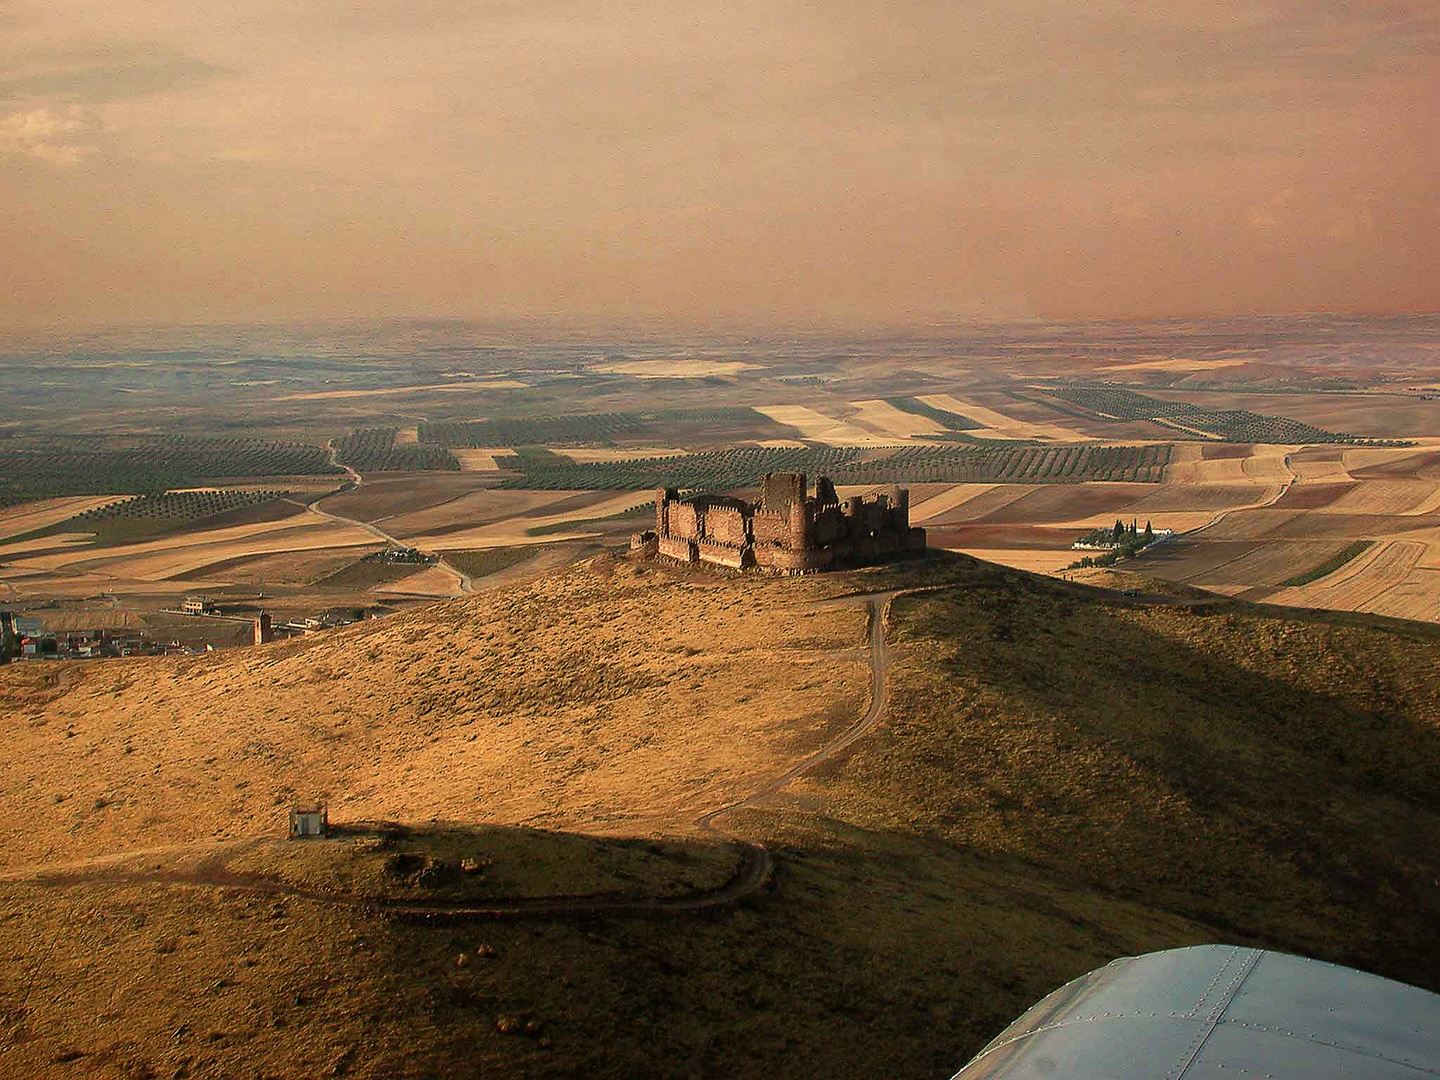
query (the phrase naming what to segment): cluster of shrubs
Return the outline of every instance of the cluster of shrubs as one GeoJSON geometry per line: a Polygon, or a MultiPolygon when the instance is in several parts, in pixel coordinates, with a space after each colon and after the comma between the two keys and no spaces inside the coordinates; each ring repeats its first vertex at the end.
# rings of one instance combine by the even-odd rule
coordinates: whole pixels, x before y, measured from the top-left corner
{"type": "Polygon", "coordinates": [[[1133,521],[1128,527],[1118,518],[1112,528],[1096,530],[1082,538],[1081,543],[1099,545],[1111,545],[1109,549],[1095,556],[1085,556],[1065,568],[1074,569],[1109,566],[1123,559],[1132,558],[1155,541],[1152,524],[1148,520],[1143,530],[1138,530],[1138,523],[1133,521]]]}

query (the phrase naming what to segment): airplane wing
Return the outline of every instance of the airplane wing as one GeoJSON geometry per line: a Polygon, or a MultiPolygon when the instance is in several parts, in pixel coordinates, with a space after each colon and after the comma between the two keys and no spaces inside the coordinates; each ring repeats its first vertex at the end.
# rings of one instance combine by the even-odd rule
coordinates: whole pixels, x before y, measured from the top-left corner
{"type": "Polygon", "coordinates": [[[1056,990],[1018,1018],[951,1080],[1237,1080],[1248,1077],[1258,1080],[1416,1080],[1440,1076],[1440,995],[1350,968],[1266,950],[1208,944],[1119,959],[1056,990]]]}

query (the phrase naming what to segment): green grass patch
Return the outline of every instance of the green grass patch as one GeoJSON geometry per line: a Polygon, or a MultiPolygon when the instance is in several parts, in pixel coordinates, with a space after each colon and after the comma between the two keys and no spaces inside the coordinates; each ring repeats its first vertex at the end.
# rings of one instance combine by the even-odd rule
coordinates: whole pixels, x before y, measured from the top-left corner
{"type": "Polygon", "coordinates": [[[1299,587],[1320,579],[1334,572],[1366,551],[1375,543],[1371,540],[1360,540],[1349,545],[1334,556],[1310,570],[1282,582],[1280,587],[1299,587]]]}
{"type": "Polygon", "coordinates": [[[501,547],[464,551],[446,552],[443,557],[451,566],[472,577],[484,577],[526,560],[533,556],[537,549],[532,545],[510,547],[501,547]]]}

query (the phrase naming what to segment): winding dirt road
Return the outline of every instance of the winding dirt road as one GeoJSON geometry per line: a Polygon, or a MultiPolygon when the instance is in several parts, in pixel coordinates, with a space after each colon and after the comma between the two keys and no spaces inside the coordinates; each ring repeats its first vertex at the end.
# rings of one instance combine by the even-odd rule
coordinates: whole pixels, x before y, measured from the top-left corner
{"type": "MultiPolygon", "coordinates": [[[[339,461],[333,439],[327,445],[330,463],[345,470],[349,478],[348,483],[337,492],[322,494],[307,504],[307,508],[326,518],[339,523],[353,525],[370,533],[380,539],[399,548],[409,548],[408,544],[384,531],[372,523],[335,514],[319,506],[322,499],[364,486],[363,477],[350,466],[339,461]]],[[[457,579],[458,586],[462,593],[474,592],[473,578],[445,560],[443,556],[437,556],[437,566],[457,579]]]]}
{"type": "MultiPolygon", "coordinates": [[[[762,891],[774,871],[774,858],[767,847],[719,829],[716,819],[729,812],[758,804],[780,792],[797,777],[841,753],[876,728],[886,706],[889,661],[885,625],[892,600],[907,589],[857,594],[820,602],[826,606],[864,602],[870,613],[866,647],[872,677],[868,709],[847,729],[795,765],[765,780],[750,794],[706,812],[693,820],[699,829],[729,838],[740,854],[736,871],[721,887],[671,896],[642,898],[618,897],[612,894],[564,895],[493,898],[483,903],[436,901],[420,904],[409,901],[347,895],[300,888],[260,875],[228,871],[222,850],[191,871],[131,872],[114,862],[145,854],[140,852],[89,860],[69,866],[0,872],[0,881],[30,881],[49,888],[99,883],[142,883],[235,890],[298,899],[382,913],[390,917],[423,921],[517,918],[579,918],[608,915],[656,916],[671,913],[694,912],[726,907],[762,891]]],[[[231,854],[255,845],[255,840],[224,845],[231,854]]],[[[194,850],[191,845],[172,845],[155,851],[194,850]]]]}

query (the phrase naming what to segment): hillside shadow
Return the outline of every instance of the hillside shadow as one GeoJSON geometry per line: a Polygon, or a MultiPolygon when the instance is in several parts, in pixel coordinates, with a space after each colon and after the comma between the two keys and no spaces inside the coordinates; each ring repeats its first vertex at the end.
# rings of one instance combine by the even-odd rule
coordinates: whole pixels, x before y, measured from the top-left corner
{"type": "Polygon", "coordinates": [[[1440,876],[1440,811],[1433,793],[1440,776],[1435,693],[1424,673],[1435,669],[1437,649],[1430,634],[1368,631],[1312,618],[1291,623],[1234,605],[1174,607],[1115,606],[1029,575],[977,563],[958,590],[897,600],[894,642],[904,658],[896,673],[890,718],[875,754],[858,754],[843,776],[901,804],[917,827],[982,850],[1008,851],[1115,892],[1304,952],[1440,987],[1440,905],[1433,882],[1440,876]]]}

